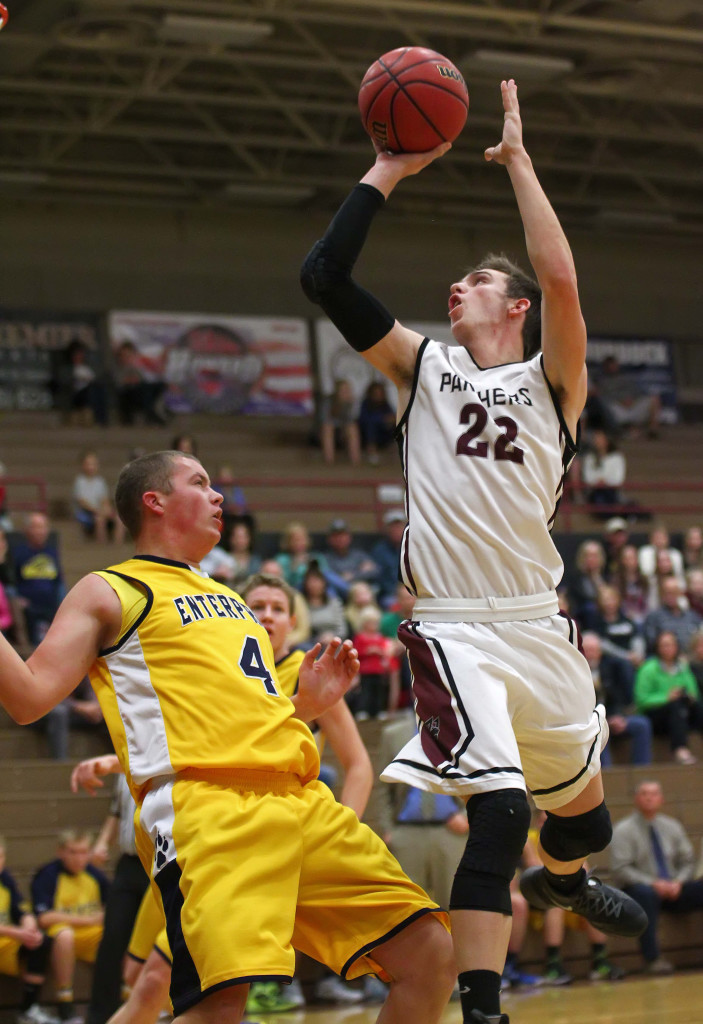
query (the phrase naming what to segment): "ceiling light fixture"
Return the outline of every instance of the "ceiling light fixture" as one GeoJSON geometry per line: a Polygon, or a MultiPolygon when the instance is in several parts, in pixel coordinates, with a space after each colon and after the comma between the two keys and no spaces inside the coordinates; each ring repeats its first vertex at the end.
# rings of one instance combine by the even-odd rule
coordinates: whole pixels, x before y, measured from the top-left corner
{"type": "Polygon", "coordinates": [[[479,49],[468,55],[463,63],[467,63],[505,78],[514,77],[518,80],[528,79],[533,81],[548,80],[572,72],[576,66],[571,59],[546,55],[487,49],[479,49]]]}
{"type": "Polygon", "coordinates": [[[224,193],[228,198],[255,202],[290,203],[300,202],[312,198],[316,191],[310,186],[292,184],[231,182],[224,187],[224,193]]]}
{"type": "Polygon", "coordinates": [[[247,47],[266,39],[273,33],[273,25],[267,22],[251,21],[238,21],[233,19],[201,17],[168,13],[157,26],[157,35],[161,40],[177,42],[215,44],[222,46],[247,47]]]}

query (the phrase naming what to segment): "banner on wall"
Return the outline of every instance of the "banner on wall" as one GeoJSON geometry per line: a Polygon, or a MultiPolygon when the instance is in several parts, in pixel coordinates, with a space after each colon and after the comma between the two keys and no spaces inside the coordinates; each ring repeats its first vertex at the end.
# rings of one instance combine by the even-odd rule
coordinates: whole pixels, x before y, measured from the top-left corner
{"type": "Polygon", "coordinates": [[[112,311],[108,318],[108,328],[113,355],[119,366],[119,348],[127,342],[136,348],[146,374],[165,381],[164,403],[174,413],[208,412],[224,414],[297,415],[309,414],[313,407],[308,331],[306,320],[290,318],[242,317],[123,311],[112,311]]]}
{"type": "Polygon", "coordinates": [[[590,376],[596,386],[604,371],[603,365],[608,358],[617,360],[619,378],[635,392],[659,395],[661,400],[661,421],[665,423],[678,423],[678,406],[672,346],[669,341],[658,339],[622,339],[597,337],[588,339],[587,362],[590,376]]]}
{"type": "MultiPolygon", "coordinates": [[[[327,396],[333,393],[336,380],[346,380],[350,383],[356,404],[360,405],[369,383],[384,382],[389,402],[395,409],[397,398],[397,390],[380,372],[372,367],[361,355],[351,348],[331,322],[326,319],[317,319],[315,323],[315,340],[319,387],[321,394],[327,396]]],[[[424,336],[428,336],[438,341],[454,344],[448,324],[440,323],[410,321],[404,325],[424,336]]]]}
{"type": "Polygon", "coordinates": [[[55,394],[54,384],[61,355],[73,341],[80,341],[88,351],[91,363],[97,368],[101,366],[99,337],[100,317],[87,313],[50,313],[31,310],[27,311],[0,310],[0,410],[45,410],[53,407],[55,394]]]}
{"type": "MultiPolygon", "coordinates": [[[[615,339],[598,337],[588,340],[587,362],[592,379],[597,383],[605,358],[614,357],[618,360],[620,374],[627,379],[634,389],[647,394],[659,394],[662,403],[661,420],[666,423],[678,422],[677,397],[672,347],[668,341],[657,339],[615,339]]],[[[339,332],[328,320],[320,319],[315,322],[316,355],[320,390],[323,395],[332,394],[336,380],[346,379],[350,382],[356,400],[359,404],[369,383],[379,381],[385,383],[391,405],[395,405],[396,389],[376,370],[346,343],[339,332]]],[[[407,326],[423,335],[448,344],[455,344],[448,323],[432,322],[408,322],[407,326]]]]}

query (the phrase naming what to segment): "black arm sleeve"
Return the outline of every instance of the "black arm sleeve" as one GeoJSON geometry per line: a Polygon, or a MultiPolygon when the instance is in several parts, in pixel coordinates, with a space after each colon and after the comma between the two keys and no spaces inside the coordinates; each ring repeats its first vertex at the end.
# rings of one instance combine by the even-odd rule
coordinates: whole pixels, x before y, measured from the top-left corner
{"type": "Polygon", "coordinates": [[[357,184],[338,211],[322,239],[316,242],[304,260],[301,271],[301,285],[307,297],[320,306],[353,348],[362,352],[372,347],[392,329],[395,319],[375,297],[353,281],[351,275],[355,263],[366,239],[372,220],[385,201],[381,192],[372,186],[365,184],[357,184]]]}

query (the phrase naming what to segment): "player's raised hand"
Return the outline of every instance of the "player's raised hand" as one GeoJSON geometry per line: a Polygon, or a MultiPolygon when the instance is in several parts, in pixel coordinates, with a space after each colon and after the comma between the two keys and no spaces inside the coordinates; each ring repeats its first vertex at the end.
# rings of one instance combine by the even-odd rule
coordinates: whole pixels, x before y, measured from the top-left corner
{"type": "Polygon", "coordinates": [[[323,646],[318,643],[306,654],[300,668],[298,690],[293,700],[296,706],[296,715],[304,721],[312,721],[342,698],[352,684],[359,671],[359,662],[357,652],[350,639],[343,642],[338,638],[334,638],[320,655],[323,646]]]}
{"type": "Polygon", "coordinates": [[[374,141],[374,147],[376,151],[376,160],[373,166],[361,180],[379,189],[387,198],[393,189],[402,179],[418,173],[434,161],[442,156],[451,149],[451,143],[445,142],[430,151],[415,153],[391,153],[380,148],[378,143],[374,141]]]}
{"type": "Polygon", "coordinates": [[[522,126],[516,84],[514,79],[500,83],[504,109],[503,137],[501,141],[497,146],[486,148],[485,157],[487,161],[493,161],[503,165],[509,164],[514,155],[523,148],[522,126]]]}
{"type": "Polygon", "coordinates": [[[71,791],[77,793],[81,787],[92,796],[96,795],[97,789],[104,787],[103,777],[120,771],[120,766],[116,755],[103,755],[79,762],[73,770],[71,777],[71,791]]]}

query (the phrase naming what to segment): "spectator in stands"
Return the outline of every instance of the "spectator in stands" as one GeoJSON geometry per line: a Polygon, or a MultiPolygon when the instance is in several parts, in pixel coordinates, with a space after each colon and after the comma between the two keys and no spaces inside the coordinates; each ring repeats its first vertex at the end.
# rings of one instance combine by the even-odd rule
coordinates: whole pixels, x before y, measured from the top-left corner
{"type": "Polygon", "coordinates": [[[368,386],[360,408],[358,420],[362,449],[371,464],[377,464],[379,460],[379,452],[390,444],[395,438],[396,421],[395,412],[388,400],[385,383],[378,381],[372,381],[368,386]]]}
{"type": "Polygon", "coordinates": [[[606,584],[599,589],[597,597],[598,612],[593,628],[600,638],[603,651],[610,656],[623,659],[631,666],[636,667],[644,660],[645,644],[640,628],[623,613],[620,593],[616,587],[606,584]]]}
{"type": "Polygon", "coordinates": [[[403,621],[412,617],[416,597],[408,591],[404,584],[398,583],[396,590],[396,599],[389,609],[383,614],[380,624],[380,632],[393,641],[393,653],[399,664],[399,680],[398,707],[406,707],[412,703],[411,681],[412,677],[406,647],[398,638],[398,628],[403,621]]]}
{"type": "Polygon", "coordinates": [[[686,571],[686,587],[685,598],[690,609],[703,618],[703,569],[693,568],[686,571]]]}
{"type": "Polygon", "coordinates": [[[606,566],[605,575],[612,582],[618,566],[620,551],[629,543],[629,528],[626,520],[618,515],[608,519],[604,525],[603,530],[602,542],[606,555],[606,566]]]}
{"type": "Polygon", "coordinates": [[[703,618],[696,612],[684,606],[683,592],[678,579],[670,575],[662,580],[660,589],[661,605],[647,615],[643,624],[643,630],[647,652],[653,653],[657,639],[662,632],[667,631],[675,634],[680,649],[685,650],[688,646],[691,636],[703,626],[703,618]]]}
{"type": "Polygon", "coordinates": [[[222,510],[227,529],[233,527],[235,523],[246,522],[253,536],[255,528],[254,518],[249,509],[246,497],[230,465],[224,464],[219,467],[212,487],[223,496],[222,510]]]}
{"type": "Polygon", "coordinates": [[[397,694],[391,690],[391,673],[396,672],[395,689],[397,692],[397,676],[398,664],[393,655],[393,642],[380,632],[381,613],[379,608],[367,604],[360,612],[358,618],[358,631],[353,634],[353,643],[358,653],[360,665],[358,691],[354,696],[353,706],[355,717],[359,720],[386,718],[390,707],[397,705],[397,694]]]}
{"type": "Polygon", "coordinates": [[[201,569],[214,578],[219,579],[235,588],[261,567],[261,559],[253,550],[253,540],[250,526],[244,519],[234,522],[230,530],[226,548],[218,544],[201,562],[201,569]]]}
{"type": "Polygon", "coordinates": [[[684,567],[686,570],[697,569],[703,570],[703,529],[697,525],[693,525],[688,528],[685,533],[683,543],[682,552],[684,567]]]}
{"type": "MultiPolygon", "coordinates": [[[[589,505],[615,506],[623,503],[624,499],[621,489],[624,484],[626,476],[626,462],[624,454],[619,450],[616,441],[602,430],[597,430],[592,433],[591,449],[584,455],[581,466],[581,477],[586,489],[586,498],[589,505]]],[[[613,510],[607,510],[603,515],[606,519],[613,510]]]]}
{"type": "Polygon", "coordinates": [[[142,419],[147,424],[165,425],[166,421],[163,411],[158,408],[158,403],[166,388],[166,383],[161,377],[157,367],[148,363],[131,341],[123,341],[116,350],[113,373],[119,421],[124,425],[132,425],[136,419],[142,419]]]}
{"type": "Polygon", "coordinates": [[[652,439],[658,435],[661,407],[660,395],[645,392],[636,376],[623,371],[616,356],[610,356],[603,360],[600,374],[597,379],[595,391],[601,408],[605,414],[605,429],[612,433],[628,430],[635,437],[642,428],[646,428],[648,436],[652,439]]]}
{"type": "Polygon", "coordinates": [[[327,561],[323,554],[311,550],[311,540],[307,527],[301,522],[295,521],[288,524],[283,532],[280,543],[281,551],[276,557],[283,571],[284,578],[288,584],[298,590],[301,589],[302,581],[311,563],[315,562],[321,571],[325,572],[327,568],[327,561]]]}
{"type": "Polygon", "coordinates": [[[54,384],[58,406],[71,418],[77,419],[84,425],[95,423],[105,427],[108,422],[108,406],[106,390],[104,384],[92,363],[91,354],[85,344],[78,339],[73,339],[68,345],[61,357],[54,384]]]}
{"type": "Polygon", "coordinates": [[[383,517],[384,534],[371,549],[371,557],[377,567],[375,585],[378,601],[382,608],[386,608],[394,601],[399,577],[399,566],[401,545],[406,523],[406,515],[402,509],[397,508],[388,510],[383,517]]]}
{"type": "MultiPolygon", "coordinates": [[[[652,724],[647,715],[632,714],[634,671],[627,660],[604,653],[601,638],[594,632],[586,631],[582,637],[582,649],[591,670],[597,701],[605,706],[611,741],[621,736],[631,739],[630,762],[635,765],[645,765],[651,763],[652,724]]],[[[612,762],[609,745],[601,750],[601,764],[608,768],[612,762]]]]}
{"type": "Polygon", "coordinates": [[[103,734],[106,746],[109,746],[109,737],[100,706],[87,675],[71,695],[49,711],[47,715],[38,720],[35,725],[44,731],[48,741],[49,755],[53,760],[66,761],[69,757],[69,749],[70,733],[72,729],[91,730],[103,734]]]}
{"type": "Polygon", "coordinates": [[[179,434],[173,437],[171,444],[171,450],[183,452],[183,453],[197,456],[198,452],[198,445],[196,440],[193,435],[187,434],[179,434]]]}
{"type": "Polygon", "coordinates": [[[59,837],[58,858],[38,869],[32,880],[31,890],[34,909],[39,925],[53,939],[51,956],[60,1019],[64,1022],[79,1024],[83,1020],[76,1012],[73,999],[73,978],[76,959],[93,964],[103,931],[104,906],[109,884],[105,875],[90,863],[92,847],[92,834],[84,830],[65,830],[59,837]]]}
{"type": "MultiPolygon", "coordinates": [[[[584,931],[591,945],[591,965],[589,975],[590,981],[619,980],[625,975],[624,970],[609,961],[606,950],[606,936],[582,917],[559,907],[552,907],[543,913],[533,911],[530,916],[535,930],[542,930],[545,953],[545,966],[542,978],[544,984],[552,986],[562,986],[572,982],[573,978],[564,967],[562,953],[565,929],[584,931]]],[[[541,862],[538,851],[539,832],[546,819],[546,811],[537,810],[522,855],[522,868],[540,866],[541,862]]]]}
{"type": "Polygon", "coordinates": [[[568,587],[569,601],[572,614],[581,629],[592,629],[597,616],[597,594],[606,581],[604,576],[605,562],[605,552],[599,541],[592,539],[581,542],[577,549],[575,561],[576,569],[568,587]]]}
{"type": "Polygon", "coordinates": [[[658,781],[647,780],[639,782],[635,792],[633,813],[615,824],[611,846],[611,868],[616,884],[637,901],[647,913],[648,924],[639,941],[647,972],[653,974],[670,974],[674,967],[661,957],[658,936],[659,911],[681,914],[703,907],[703,880],[694,877],[694,850],[683,826],[676,818],[661,813],[664,802],[662,787],[658,781]]]}
{"type": "Polygon", "coordinates": [[[635,682],[635,701],[638,712],[642,712],[650,718],[655,734],[668,735],[674,759],[678,764],[691,765],[697,761],[688,748],[688,736],[690,727],[703,732],[703,704],[700,699],[696,680],[687,663],[680,655],[679,643],[675,634],[666,630],[657,637],[654,655],[646,660],[637,671],[635,682]]]}
{"type": "Polygon", "coordinates": [[[367,607],[371,607],[380,613],[381,609],[376,601],[372,588],[365,581],[357,581],[350,586],[348,599],[345,605],[345,615],[349,628],[350,635],[359,632],[361,628],[361,614],[367,607]]]}
{"type": "Polygon", "coordinates": [[[45,634],[65,593],[65,588],[57,541],[52,538],[49,520],[45,513],[33,512],[26,516],[24,536],[15,541],[12,547],[12,556],[16,572],[17,594],[23,609],[29,641],[36,646],[45,634]]]}
{"type": "Polygon", "coordinates": [[[639,565],[637,548],[631,544],[627,544],[620,549],[614,574],[611,578],[621,595],[621,605],[623,613],[635,623],[641,625],[649,609],[649,582],[641,571],[639,565]]]}
{"type": "Polygon", "coordinates": [[[689,661],[689,666],[697,682],[699,699],[703,699],[703,630],[700,630],[691,637],[688,651],[689,661]]]}
{"type": "Polygon", "coordinates": [[[335,518],[330,524],[327,535],[325,556],[328,570],[344,588],[341,594],[337,586],[339,596],[345,601],[350,583],[360,580],[371,582],[375,579],[378,570],[376,565],[369,555],[360,547],[354,544],[352,534],[346,521],[341,518],[335,518]]]}
{"type": "Polygon", "coordinates": [[[315,565],[311,565],[303,578],[301,592],[307,603],[310,620],[310,640],[313,644],[319,642],[326,644],[335,636],[345,639],[349,634],[344,612],[344,607],[339,597],[330,591],[325,575],[315,565]]]}
{"type": "Polygon", "coordinates": [[[641,570],[645,576],[650,577],[657,571],[657,556],[660,551],[668,552],[672,565],[672,570],[683,586],[684,580],[684,574],[683,557],[680,551],[671,545],[669,531],[663,524],[659,523],[652,527],[649,536],[649,543],[640,547],[638,555],[641,570]]]}
{"type": "Polygon", "coordinates": [[[45,978],[50,948],[50,940],[40,929],[27,901],[23,897],[13,876],[6,866],[6,841],[0,835],[0,975],[21,976],[20,1012],[17,1017],[17,1024],[58,1024],[58,1017],[39,1006],[39,996],[45,978]]]}
{"type": "Polygon", "coordinates": [[[74,515],[86,535],[92,536],[99,542],[104,543],[110,535],[116,542],[122,542],[124,538],[124,527],[116,513],[105,478],[100,473],[100,466],[97,454],[89,449],[81,456],[79,472],[74,480],[72,493],[74,505],[74,515]]]}
{"type": "Polygon", "coordinates": [[[320,439],[325,463],[332,465],[335,460],[335,454],[338,449],[345,449],[352,464],[357,466],[361,460],[361,449],[359,429],[356,419],[356,413],[354,397],[350,381],[343,379],[335,381],[333,393],[322,399],[320,409],[320,439]]]}

